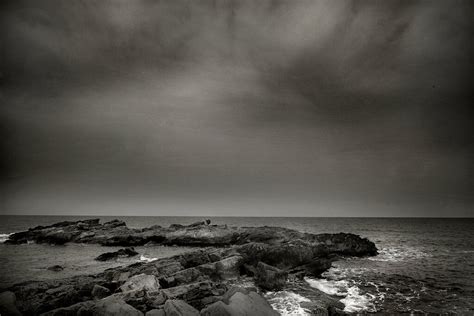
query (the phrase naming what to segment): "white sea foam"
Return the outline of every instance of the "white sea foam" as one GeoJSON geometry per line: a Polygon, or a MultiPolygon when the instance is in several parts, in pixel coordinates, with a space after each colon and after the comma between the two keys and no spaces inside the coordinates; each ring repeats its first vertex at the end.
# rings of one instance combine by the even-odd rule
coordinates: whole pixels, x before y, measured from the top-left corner
{"type": "Polygon", "coordinates": [[[11,233],[9,234],[0,234],[0,243],[4,243],[7,239],[8,241],[9,236],[13,234],[11,233]]]}
{"type": "Polygon", "coordinates": [[[310,286],[330,295],[342,297],[341,301],[345,306],[344,311],[352,313],[357,312],[377,312],[374,303],[376,296],[369,293],[362,293],[361,291],[354,282],[350,282],[345,279],[349,274],[354,274],[363,273],[364,269],[359,269],[362,271],[358,271],[353,269],[341,269],[337,267],[332,267],[321,276],[325,277],[320,279],[305,278],[305,280],[310,286]]]}
{"type": "Polygon", "coordinates": [[[433,256],[429,254],[418,249],[414,247],[391,247],[387,248],[380,249],[378,256],[368,258],[369,260],[376,261],[397,262],[409,260],[427,258],[433,256]]]}
{"type": "Polygon", "coordinates": [[[301,307],[300,302],[311,302],[308,298],[302,296],[296,293],[288,291],[279,291],[275,292],[268,292],[264,295],[274,309],[283,316],[311,315],[307,309],[301,307]]]}
{"type": "Polygon", "coordinates": [[[305,278],[305,280],[310,286],[330,295],[340,296],[344,296],[347,294],[348,282],[344,280],[337,280],[319,279],[305,278]]]}
{"type": "Polygon", "coordinates": [[[140,259],[138,260],[146,262],[152,262],[156,260],[158,260],[158,258],[150,258],[143,255],[140,255],[140,259]]]}
{"type": "Polygon", "coordinates": [[[375,306],[372,302],[376,297],[368,293],[364,294],[361,294],[360,289],[356,286],[352,286],[347,289],[347,294],[344,298],[340,300],[345,306],[344,311],[352,313],[355,312],[359,312],[363,311],[370,312],[376,312],[375,306]]]}

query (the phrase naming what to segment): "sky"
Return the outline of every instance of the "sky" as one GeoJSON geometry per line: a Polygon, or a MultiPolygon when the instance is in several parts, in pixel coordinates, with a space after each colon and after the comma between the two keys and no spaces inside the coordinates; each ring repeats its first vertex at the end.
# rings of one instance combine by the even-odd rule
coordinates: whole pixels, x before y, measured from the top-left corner
{"type": "Polygon", "coordinates": [[[0,115],[1,147],[0,214],[99,215],[283,216],[474,216],[474,111],[472,107],[473,1],[387,1],[191,0],[105,0],[69,1],[51,0],[3,1],[0,10],[0,115]]]}

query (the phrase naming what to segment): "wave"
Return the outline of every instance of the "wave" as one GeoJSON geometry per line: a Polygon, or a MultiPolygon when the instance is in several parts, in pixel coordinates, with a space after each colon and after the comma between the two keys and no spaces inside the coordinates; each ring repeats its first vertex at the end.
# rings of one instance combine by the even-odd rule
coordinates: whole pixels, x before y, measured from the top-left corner
{"type": "Polygon", "coordinates": [[[265,297],[268,301],[274,310],[276,310],[280,315],[285,316],[298,316],[311,315],[307,309],[301,307],[300,302],[311,302],[308,298],[302,296],[296,293],[288,291],[278,291],[276,292],[266,292],[265,297]]]}
{"type": "Polygon", "coordinates": [[[352,286],[347,289],[347,294],[344,298],[340,300],[345,306],[344,311],[349,313],[365,311],[370,312],[375,312],[377,311],[373,302],[375,296],[370,293],[362,294],[360,290],[357,286],[352,286]]]}
{"type": "Polygon", "coordinates": [[[394,262],[398,262],[408,260],[413,260],[427,258],[433,256],[414,247],[388,247],[386,248],[382,248],[377,256],[368,258],[368,260],[377,261],[394,262]]]}
{"type": "Polygon", "coordinates": [[[324,278],[317,279],[306,277],[305,280],[310,286],[319,290],[329,295],[341,297],[340,302],[345,305],[344,311],[349,313],[366,312],[376,312],[375,302],[376,296],[369,293],[363,293],[355,281],[347,279],[350,275],[359,275],[364,273],[367,269],[362,268],[346,269],[342,269],[337,266],[333,266],[321,276],[324,278]]]}
{"type": "Polygon", "coordinates": [[[150,258],[143,255],[140,255],[139,261],[148,262],[152,262],[158,260],[158,258],[150,258]]]}
{"type": "Polygon", "coordinates": [[[8,237],[14,233],[10,233],[8,234],[0,234],[0,243],[3,243],[10,238],[8,237]]]}
{"type": "Polygon", "coordinates": [[[375,296],[369,293],[363,294],[359,288],[355,285],[350,286],[348,281],[344,280],[337,280],[319,279],[305,278],[305,280],[310,286],[330,295],[344,297],[340,300],[345,306],[344,311],[349,313],[360,312],[377,312],[374,303],[375,296]]]}

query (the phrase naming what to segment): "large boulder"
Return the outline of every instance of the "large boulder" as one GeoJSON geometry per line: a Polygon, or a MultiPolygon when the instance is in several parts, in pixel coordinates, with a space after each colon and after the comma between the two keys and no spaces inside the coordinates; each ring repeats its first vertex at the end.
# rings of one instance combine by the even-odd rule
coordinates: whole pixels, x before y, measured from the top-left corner
{"type": "Polygon", "coordinates": [[[255,280],[256,284],[260,287],[265,290],[270,290],[272,291],[281,290],[285,285],[288,277],[288,273],[275,267],[269,265],[262,262],[259,262],[257,266],[255,280]]]}
{"type": "Polygon", "coordinates": [[[240,276],[240,269],[244,262],[242,256],[238,255],[234,255],[218,261],[200,265],[196,267],[196,271],[197,270],[213,279],[227,280],[228,279],[236,278],[240,276]]]}
{"type": "Polygon", "coordinates": [[[181,300],[167,300],[165,304],[164,305],[164,311],[166,316],[199,316],[199,311],[185,302],[181,300]]]}
{"type": "Polygon", "coordinates": [[[250,315],[271,316],[275,316],[279,315],[264,298],[255,292],[248,291],[244,289],[237,290],[233,288],[233,294],[228,298],[228,302],[220,301],[212,304],[201,310],[201,316],[245,316],[250,315]]]}
{"type": "Polygon", "coordinates": [[[194,268],[190,268],[179,271],[172,275],[172,276],[165,278],[162,279],[162,283],[166,285],[166,287],[170,287],[188,283],[191,283],[199,281],[203,281],[207,277],[197,268],[192,267],[194,268]]]}
{"type": "Polygon", "coordinates": [[[139,274],[141,275],[136,275],[129,278],[120,288],[122,292],[135,291],[158,291],[160,288],[160,284],[157,278],[153,275],[139,274]]]}

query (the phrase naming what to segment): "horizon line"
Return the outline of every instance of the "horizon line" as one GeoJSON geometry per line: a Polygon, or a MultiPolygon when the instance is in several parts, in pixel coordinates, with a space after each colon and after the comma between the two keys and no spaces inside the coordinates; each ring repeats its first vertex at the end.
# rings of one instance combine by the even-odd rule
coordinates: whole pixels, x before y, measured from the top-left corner
{"type": "Polygon", "coordinates": [[[190,217],[194,218],[198,217],[223,218],[376,218],[399,219],[413,219],[411,218],[426,219],[474,219],[474,216],[250,216],[245,216],[223,215],[222,216],[216,215],[103,215],[99,214],[91,215],[68,214],[64,215],[56,214],[0,214],[0,216],[29,216],[72,217],[190,217]]]}

